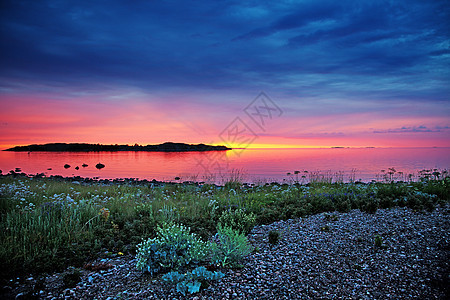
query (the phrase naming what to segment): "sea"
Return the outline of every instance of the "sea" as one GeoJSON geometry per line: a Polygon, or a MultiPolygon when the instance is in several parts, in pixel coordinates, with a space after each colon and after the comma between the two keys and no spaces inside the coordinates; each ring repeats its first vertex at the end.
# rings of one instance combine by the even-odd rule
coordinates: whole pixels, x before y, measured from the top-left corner
{"type": "Polygon", "coordinates": [[[79,176],[100,179],[123,179],[127,178],[177,182],[194,181],[221,184],[231,180],[260,184],[273,182],[286,183],[305,183],[316,180],[322,180],[336,182],[406,180],[417,180],[422,176],[439,176],[450,168],[450,148],[317,148],[285,149],[236,149],[225,151],[193,152],[44,152],[20,152],[0,151],[0,169],[3,175],[16,170],[29,174],[60,175],[66,177],[79,176]],[[100,163],[105,167],[100,169],[95,166],[100,163]]]}

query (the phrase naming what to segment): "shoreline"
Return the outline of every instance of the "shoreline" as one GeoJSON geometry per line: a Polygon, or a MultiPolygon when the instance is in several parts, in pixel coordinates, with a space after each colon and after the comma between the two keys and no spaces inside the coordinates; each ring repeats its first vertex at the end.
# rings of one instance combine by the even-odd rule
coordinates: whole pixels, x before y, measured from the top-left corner
{"type": "MultiPolygon", "coordinates": [[[[272,185],[287,186],[307,186],[319,183],[321,182],[307,182],[301,183],[294,180],[287,182],[268,181],[260,183],[255,183],[231,180],[227,181],[222,179],[223,184],[219,184],[214,181],[206,182],[208,181],[194,181],[190,180],[182,181],[176,177],[173,181],[141,179],[133,177],[115,178],[86,177],[80,176],[47,175],[44,173],[29,174],[22,172],[16,172],[12,170],[5,174],[0,173],[0,178],[10,176],[14,178],[17,177],[46,179],[69,182],[77,184],[83,183],[88,184],[120,184],[143,185],[151,184],[157,186],[169,184],[182,185],[197,185],[195,186],[209,185],[219,187],[224,187],[229,182],[251,187],[256,186],[268,186],[272,185]]],[[[363,185],[367,185],[379,183],[387,184],[386,183],[402,184],[409,183],[405,181],[391,181],[393,182],[377,181],[373,180],[369,182],[360,181],[344,182],[327,182],[327,184],[336,185],[346,185],[350,184],[363,185]]],[[[418,181],[410,181],[414,183],[418,181]]]]}
{"type": "MultiPolygon", "coordinates": [[[[43,173],[32,174],[28,174],[23,172],[10,172],[6,174],[0,174],[0,178],[5,178],[9,177],[16,178],[18,177],[34,179],[46,179],[58,181],[62,181],[70,183],[81,184],[102,184],[106,185],[119,184],[144,185],[152,185],[157,186],[169,184],[194,185],[200,186],[204,184],[214,185],[219,187],[224,185],[218,185],[214,183],[208,183],[204,181],[185,181],[181,182],[165,181],[159,181],[155,179],[151,180],[134,178],[115,178],[111,179],[95,177],[70,176],[54,175],[50,175],[48,176],[43,173]]],[[[247,183],[243,183],[243,185],[252,185],[247,183]]]]}

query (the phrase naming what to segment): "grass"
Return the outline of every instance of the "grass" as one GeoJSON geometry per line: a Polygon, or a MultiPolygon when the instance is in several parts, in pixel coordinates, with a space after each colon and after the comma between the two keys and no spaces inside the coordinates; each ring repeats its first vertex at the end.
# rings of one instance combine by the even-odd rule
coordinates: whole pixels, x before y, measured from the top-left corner
{"type": "Polygon", "coordinates": [[[331,174],[308,173],[310,183],[301,182],[305,172],[294,174],[295,178],[291,184],[273,184],[242,185],[240,173],[236,173],[224,186],[168,183],[159,185],[151,184],[127,184],[75,183],[58,179],[0,176],[0,257],[3,267],[0,275],[3,279],[22,274],[49,272],[61,270],[69,266],[81,266],[91,258],[119,253],[134,254],[137,246],[144,238],[154,237],[157,225],[172,221],[191,227],[192,231],[206,240],[216,232],[218,224],[228,219],[242,227],[255,224],[268,224],[278,220],[300,217],[318,213],[359,209],[368,213],[375,213],[377,209],[398,206],[407,206],[417,210],[432,210],[437,204],[448,202],[450,195],[450,178],[445,171],[430,170],[415,181],[394,182],[396,173],[390,174],[381,181],[364,184],[355,182],[345,183],[341,179],[330,180],[331,174]],[[230,220],[237,216],[242,220],[230,220]]]}

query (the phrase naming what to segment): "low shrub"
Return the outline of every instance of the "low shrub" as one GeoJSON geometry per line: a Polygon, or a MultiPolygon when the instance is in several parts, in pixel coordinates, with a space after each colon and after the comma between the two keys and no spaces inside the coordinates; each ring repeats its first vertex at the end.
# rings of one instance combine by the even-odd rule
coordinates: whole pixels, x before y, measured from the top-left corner
{"type": "Polygon", "coordinates": [[[157,228],[157,234],[156,238],[150,239],[141,243],[137,246],[137,269],[151,274],[152,276],[160,271],[169,270],[177,270],[182,267],[192,264],[197,264],[207,258],[209,247],[208,243],[202,241],[194,234],[190,233],[190,229],[182,225],[170,224],[157,228]]]}
{"type": "Polygon", "coordinates": [[[75,268],[68,268],[70,269],[63,273],[63,283],[65,288],[72,288],[76,286],[76,284],[80,282],[81,280],[81,275],[82,275],[80,270],[75,268]]]}
{"type": "Polygon", "coordinates": [[[247,213],[243,208],[238,208],[234,210],[231,209],[225,210],[222,214],[219,219],[219,224],[223,227],[227,227],[244,234],[248,234],[254,226],[256,222],[256,216],[252,213],[247,213]]]}
{"type": "Polygon", "coordinates": [[[279,242],[280,234],[278,231],[272,230],[268,232],[268,238],[269,244],[274,245],[275,245],[279,242]]]}
{"type": "Polygon", "coordinates": [[[349,200],[340,200],[342,201],[337,201],[335,205],[336,210],[338,210],[340,212],[349,212],[351,209],[351,204],[349,200]]]}
{"type": "Polygon", "coordinates": [[[335,214],[331,214],[331,215],[327,213],[325,213],[324,216],[325,220],[328,221],[338,221],[339,219],[339,217],[335,214]]]}
{"type": "Polygon", "coordinates": [[[212,217],[211,219],[209,216],[201,215],[200,214],[197,218],[189,217],[181,217],[179,222],[191,228],[191,232],[194,233],[200,237],[204,240],[208,240],[213,234],[217,225],[217,224],[212,217]]]}
{"type": "Polygon", "coordinates": [[[425,193],[420,191],[412,191],[410,192],[409,192],[405,199],[406,205],[407,206],[413,209],[420,210],[425,208],[430,211],[434,208],[435,204],[438,200],[438,198],[436,195],[432,194],[425,193]]]}
{"type": "Polygon", "coordinates": [[[246,237],[244,234],[229,227],[222,227],[219,223],[218,230],[216,237],[217,243],[212,245],[212,259],[211,257],[213,263],[220,264],[224,267],[229,266],[234,267],[238,266],[244,257],[251,253],[251,247],[248,242],[246,237]]]}
{"type": "Polygon", "coordinates": [[[374,238],[374,243],[375,247],[380,248],[382,247],[383,243],[382,239],[380,235],[376,235],[374,238]]]}
{"type": "Polygon", "coordinates": [[[375,214],[379,207],[379,201],[376,199],[371,199],[362,203],[360,207],[360,210],[367,213],[374,214],[375,214]]]}

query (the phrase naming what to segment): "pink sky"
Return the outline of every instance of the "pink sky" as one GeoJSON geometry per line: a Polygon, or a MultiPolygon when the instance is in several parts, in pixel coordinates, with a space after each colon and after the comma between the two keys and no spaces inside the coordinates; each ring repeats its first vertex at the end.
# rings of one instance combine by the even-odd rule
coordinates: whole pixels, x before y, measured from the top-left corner
{"type": "Polygon", "coordinates": [[[257,136],[249,146],[230,142],[229,146],[268,147],[365,147],[369,146],[382,147],[450,147],[449,129],[446,116],[419,115],[427,106],[417,107],[406,114],[401,114],[401,105],[393,108],[388,112],[384,112],[378,108],[373,111],[367,110],[361,112],[354,108],[354,103],[347,103],[349,109],[342,107],[337,109],[334,105],[324,106],[326,110],[314,106],[314,102],[304,101],[304,105],[295,104],[299,110],[291,109],[294,104],[283,99],[276,103],[282,111],[281,115],[266,120],[265,128],[259,128],[243,110],[251,101],[240,100],[238,96],[222,100],[217,98],[208,103],[209,96],[204,94],[189,97],[172,94],[151,96],[143,93],[126,91],[119,93],[69,96],[56,93],[48,94],[8,94],[0,97],[1,110],[0,115],[0,149],[17,145],[38,144],[54,142],[79,142],[109,144],[155,144],[168,141],[192,143],[227,144],[220,135],[235,118],[239,117],[257,136]]]}

